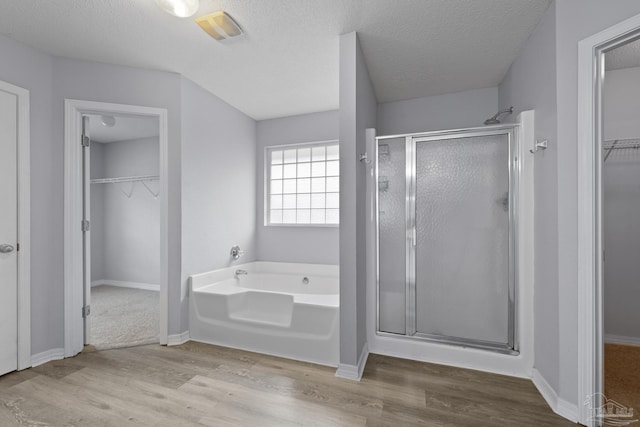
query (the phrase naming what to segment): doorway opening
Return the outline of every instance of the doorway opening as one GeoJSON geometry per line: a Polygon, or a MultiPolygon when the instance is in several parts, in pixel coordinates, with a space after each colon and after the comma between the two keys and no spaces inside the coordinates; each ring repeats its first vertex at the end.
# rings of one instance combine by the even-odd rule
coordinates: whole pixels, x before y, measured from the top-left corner
{"type": "Polygon", "coordinates": [[[85,316],[85,345],[92,345],[98,350],[155,343],[159,343],[160,244],[159,163],[159,121],[157,117],[87,114],[83,118],[84,135],[90,143],[84,145],[83,168],[87,185],[84,192],[84,220],[88,221],[85,233],[85,273],[91,280],[85,288],[85,306],[89,308],[85,316]]]}
{"type": "Polygon", "coordinates": [[[640,313],[636,304],[640,297],[640,266],[637,262],[640,252],[640,123],[637,116],[640,108],[640,40],[634,40],[604,53],[604,83],[602,89],[602,136],[603,140],[602,185],[603,299],[603,336],[604,340],[603,377],[604,395],[627,408],[640,409],[640,313]]]}
{"type": "MultiPolygon", "coordinates": [[[[634,74],[627,71],[617,72],[613,69],[637,68],[614,65],[640,38],[640,14],[579,42],[578,93],[578,233],[578,393],[579,422],[587,426],[598,426],[606,422],[609,416],[622,421],[621,415],[633,416],[630,405],[639,404],[620,393],[618,384],[605,377],[605,365],[615,377],[615,360],[633,358],[633,354],[620,356],[619,348],[608,346],[605,352],[605,341],[620,341],[612,331],[618,330],[630,333],[617,318],[611,305],[616,303],[616,288],[626,288],[624,276],[633,275],[632,271],[623,272],[618,269],[628,264],[624,259],[632,253],[624,253],[625,239],[620,238],[619,227],[622,223],[614,224],[615,218],[631,221],[631,215],[638,214],[628,199],[621,202],[616,192],[632,194],[634,166],[634,138],[640,137],[640,132],[632,131],[638,119],[629,120],[624,118],[634,114],[620,103],[624,98],[615,99],[613,86],[607,87],[607,78],[620,74],[634,74]],[[605,394],[612,391],[619,400],[628,401],[627,405],[605,394]],[[612,114],[619,107],[623,113],[617,117],[612,114]]],[[[629,371],[623,367],[624,382],[633,381],[629,371]]],[[[627,86],[624,91],[632,91],[639,85],[637,80],[633,87],[627,86]]],[[[637,389],[637,381],[632,385],[637,389]]]]}
{"type": "Polygon", "coordinates": [[[167,110],[155,108],[74,100],[65,100],[65,356],[69,357],[81,352],[86,343],[102,349],[152,343],[167,344],[168,316],[168,264],[167,137],[167,110]]]}

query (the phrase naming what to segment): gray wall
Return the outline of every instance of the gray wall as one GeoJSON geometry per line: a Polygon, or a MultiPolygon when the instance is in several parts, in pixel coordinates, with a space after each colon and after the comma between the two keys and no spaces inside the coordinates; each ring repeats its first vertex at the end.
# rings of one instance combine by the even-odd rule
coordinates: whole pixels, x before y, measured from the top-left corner
{"type": "Polygon", "coordinates": [[[330,226],[326,227],[286,226],[269,227],[264,225],[265,178],[264,163],[265,147],[279,145],[332,140],[339,140],[339,111],[329,111],[269,120],[259,121],[257,125],[257,159],[256,163],[257,177],[257,210],[256,214],[257,236],[257,259],[264,261],[297,262],[306,263],[339,264],[339,228],[330,226]]]}
{"type": "Polygon", "coordinates": [[[340,364],[356,366],[366,340],[366,224],[367,219],[366,198],[366,168],[358,159],[359,154],[366,152],[365,128],[376,128],[377,101],[356,33],[354,32],[340,36],[340,166],[341,185],[340,202],[340,320],[340,364]]]}
{"type": "Polygon", "coordinates": [[[534,343],[535,367],[554,389],[558,390],[558,369],[559,345],[558,322],[559,311],[558,300],[558,238],[557,209],[557,114],[555,78],[556,70],[555,43],[555,3],[551,3],[539,24],[505,77],[499,87],[499,100],[501,109],[514,105],[514,114],[505,121],[514,121],[520,111],[535,109],[535,139],[549,139],[549,148],[536,154],[534,162],[535,190],[534,198],[535,256],[534,343]]]}
{"type": "Polygon", "coordinates": [[[640,342],[640,311],[636,305],[640,298],[640,262],[640,198],[640,154],[634,150],[614,151],[605,164],[603,170],[603,226],[605,259],[604,270],[604,335],[632,338],[640,342]]]}
{"type": "Polygon", "coordinates": [[[0,80],[22,87],[30,91],[31,185],[31,325],[32,354],[37,354],[50,349],[63,347],[63,270],[62,157],[61,140],[52,135],[52,75],[53,61],[51,57],[0,35],[0,80]]]}
{"type": "Polygon", "coordinates": [[[603,102],[604,106],[603,113],[604,118],[603,123],[604,140],[624,139],[627,138],[640,139],[640,67],[634,67],[617,70],[610,70],[606,71],[603,95],[603,102]]]}
{"type": "Polygon", "coordinates": [[[577,225],[578,208],[577,201],[577,122],[578,100],[577,86],[578,72],[578,42],[626,19],[640,13],[640,3],[636,0],[618,0],[604,2],[600,0],[563,0],[556,3],[556,42],[558,130],[558,198],[559,302],[560,306],[559,323],[560,360],[559,369],[559,397],[577,405],[582,403],[584,396],[577,396],[578,373],[577,368],[577,296],[578,282],[577,247],[578,242],[577,225]]]}
{"type": "Polygon", "coordinates": [[[256,225],[256,122],[187,79],[181,78],[181,84],[183,180],[182,195],[182,250],[183,258],[180,300],[182,309],[181,331],[188,329],[187,279],[189,275],[208,271],[233,264],[229,251],[237,243],[246,253],[237,263],[249,262],[256,259],[255,229],[256,225]]]}
{"type": "MultiPolygon", "coordinates": [[[[640,257],[640,182],[640,151],[633,149],[627,150],[614,150],[603,165],[603,223],[604,249],[606,256],[604,268],[604,329],[605,335],[629,337],[640,341],[640,312],[635,303],[640,300],[640,265],[637,261],[640,257]]],[[[605,76],[604,95],[604,140],[628,138],[640,138],[640,121],[638,117],[640,110],[640,67],[608,71],[605,76]]]]}
{"type": "Polygon", "coordinates": [[[377,110],[377,135],[391,135],[449,129],[483,126],[483,122],[498,111],[498,87],[472,90],[449,94],[379,104],[377,110]]]}
{"type": "MultiPolygon", "coordinates": [[[[91,213],[92,225],[91,241],[92,253],[92,280],[105,280],[160,285],[160,203],[142,183],[92,184],[91,191],[92,209],[91,213]],[[94,267],[94,250],[103,256],[97,263],[98,267],[102,261],[100,276],[94,267]],[[97,204],[101,204],[101,210],[96,210],[97,204]],[[132,196],[127,197],[123,191],[132,196]],[[97,199],[102,195],[102,200],[97,199]]],[[[157,137],[115,142],[107,144],[94,143],[91,149],[92,160],[94,160],[94,150],[100,148],[102,170],[99,175],[93,162],[91,173],[97,178],[152,175],[159,175],[159,141],[157,137]]],[[[155,192],[159,191],[158,181],[150,181],[145,183],[155,192]]]]}

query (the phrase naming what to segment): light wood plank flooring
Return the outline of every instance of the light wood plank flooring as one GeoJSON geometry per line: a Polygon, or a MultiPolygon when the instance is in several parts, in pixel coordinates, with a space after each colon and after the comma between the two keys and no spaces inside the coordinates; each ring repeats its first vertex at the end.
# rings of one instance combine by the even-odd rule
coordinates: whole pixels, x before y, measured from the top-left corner
{"type": "Polygon", "coordinates": [[[374,355],[370,355],[362,381],[358,382],[336,378],[335,369],[258,354],[190,342],[176,347],[149,346],[93,352],[86,351],[75,357],[0,377],[0,426],[184,426],[195,425],[218,426],[299,426],[568,426],[575,425],[553,414],[530,381],[468,370],[374,355]]]}

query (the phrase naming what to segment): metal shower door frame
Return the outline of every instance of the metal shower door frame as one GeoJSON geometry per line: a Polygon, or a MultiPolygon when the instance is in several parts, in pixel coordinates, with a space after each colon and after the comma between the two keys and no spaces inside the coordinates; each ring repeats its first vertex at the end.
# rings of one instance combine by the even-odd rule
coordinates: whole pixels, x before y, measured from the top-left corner
{"type": "Polygon", "coordinates": [[[405,334],[385,332],[380,330],[380,288],[379,271],[380,261],[379,220],[376,214],[376,254],[377,258],[376,309],[376,334],[386,336],[483,349],[506,354],[519,354],[518,348],[516,303],[517,299],[518,256],[517,247],[518,214],[517,209],[519,196],[517,192],[520,174],[521,163],[517,156],[519,140],[518,135],[518,125],[511,124],[486,127],[376,137],[375,197],[376,211],[379,210],[378,167],[378,141],[405,137],[405,197],[406,245],[405,334]],[[417,331],[416,282],[416,247],[417,241],[416,218],[416,168],[417,144],[452,139],[469,138],[495,135],[506,135],[508,139],[508,165],[508,200],[509,204],[508,221],[509,244],[508,301],[508,335],[506,343],[500,343],[441,335],[421,333],[417,331]]]}

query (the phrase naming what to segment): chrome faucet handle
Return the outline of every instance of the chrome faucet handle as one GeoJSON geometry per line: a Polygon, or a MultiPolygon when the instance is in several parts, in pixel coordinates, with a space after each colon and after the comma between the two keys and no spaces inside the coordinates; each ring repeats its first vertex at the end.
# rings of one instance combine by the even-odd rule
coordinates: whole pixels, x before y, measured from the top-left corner
{"type": "Polygon", "coordinates": [[[230,253],[231,257],[235,260],[239,259],[243,254],[244,256],[244,251],[240,249],[241,248],[237,245],[234,245],[231,249],[230,253]]]}

